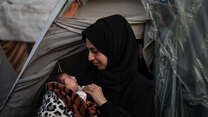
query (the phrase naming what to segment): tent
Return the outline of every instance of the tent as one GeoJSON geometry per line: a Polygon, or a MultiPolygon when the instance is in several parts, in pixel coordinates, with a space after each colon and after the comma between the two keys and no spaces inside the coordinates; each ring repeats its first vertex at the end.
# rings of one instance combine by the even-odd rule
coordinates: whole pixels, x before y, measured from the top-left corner
{"type": "MultiPolygon", "coordinates": [[[[31,51],[24,65],[18,75],[17,79],[11,87],[10,85],[10,91],[8,91],[6,98],[2,101],[1,112],[2,116],[30,116],[33,111],[35,111],[37,104],[41,97],[41,90],[45,83],[49,78],[49,76],[54,76],[50,73],[56,73],[56,67],[58,62],[61,66],[64,72],[70,72],[70,74],[78,74],[76,68],[82,71],[83,66],[87,59],[82,57],[82,56],[86,55],[86,48],[84,44],[81,40],[81,31],[94,22],[100,17],[106,16],[114,14],[121,14],[126,17],[134,30],[138,40],[143,38],[143,33],[144,23],[150,19],[146,16],[145,11],[140,2],[136,0],[127,1],[127,0],[120,1],[112,0],[114,1],[108,0],[104,2],[100,0],[90,1],[89,0],[85,5],[84,1],[68,1],[62,0],[58,1],[55,7],[52,11],[45,26],[42,30],[31,51]],[[79,64],[80,67],[75,67],[75,63],[79,64]],[[84,5],[78,9],[77,6],[84,5]],[[100,12],[97,8],[101,8],[100,12]],[[85,62],[81,64],[80,61],[85,62]],[[118,3],[117,7],[114,6],[118,3]],[[122,6],[122,9],[119,7],[118,6],[122,6]],[[70,66],[71,68],[66,67],[70,66]],[[71,62],[64,62],[69,61],[71,62]]],[[[32,32],[27,32],[23,31],[22,33],[16,33],[19,35],[25,35],[24,37],[32,37],[38,31],[35,31],[31,36],[27,36],[32,32]]],[[[22,36],[18,41],[29,42],[33,42],[33,40],[26,41],[22,36]]],[[[23,26],[28,25],[34,28],[36,27],[31,24],[25,23],[23,26]]],[[[21,24],[21,20],[20,22],[15,22],[15,24],[21,24]]],[[[27,20],[23,22],[29,22],[27,20]]],[[[4,40],[8,40],[7,38],[4,40]]],[[[28,5],[29,3],[25,4],[28,5]]]]}
{"type": "MultiPolygon", "coordinates": [[[[41,96],[41,90],[44,85],[52,74],[56,72],[58,66],[62,66],[64,71],[69,70],[76,75],[82,70],[84,73],[85,62],[86,48],[81,40],[80,34],[83,29],[88,26],[101,16],[111,15],[113,13],[118,13],[124,15],[132,26],[139,43],[141,41],[143,45],[141,50],[143,53],[143,58],[149,72],[153,69],[154,78],[156,85],[156,102],[157,116],[164,117],[192,117],[197,116],[206,117],[208,114],[208,76],[207,71],[208,67],[207,60],[207,52],[208,24],[205,22],[208,18],[207,9],[208,2],[205,0],[181,0],[179,1],[173,0],[107,0],[103,1],[99,0],[79,1],[69,0],[61,0],[41,1],[37,0],[27,1],[15,1],[13,0],[0,2],[1,21],[0,25],[3,27],[0,31],[0,35],[6,37],[0,37],[1,40],[15,40],[35,43],[26,61],[17,76],[10,66],[6,71],[5,66],[9,66],[5,57],[1,57],[0,61],[4,60],[4,66],[1,62],[0,72],[1,80],[1,93],[0,102],[1,106],[0,111],[0,116],[5,117],[28,116],[32,116],[36,108],[41,96]],[[34,10],[24,14],[23,8],[28,8],[34,10]],[[20,30],[23,26],[26,30],[20,30]],[[9,84],[4,87],[2,84],[9,84]],[[152,59],[154,61],[152,67],[152,59]],[[80,66],[73,67],[78,64],[80,66]],[[33,19],[35,17],[38,19],[33,19]]],[[[2,51],[0,54],[5,55],[2,51]]]]}

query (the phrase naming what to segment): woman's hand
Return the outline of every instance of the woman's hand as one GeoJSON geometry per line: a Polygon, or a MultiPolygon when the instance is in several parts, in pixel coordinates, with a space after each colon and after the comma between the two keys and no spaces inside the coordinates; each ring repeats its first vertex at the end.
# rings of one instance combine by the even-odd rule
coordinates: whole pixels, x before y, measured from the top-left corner
{"type": "Polygon", "coordinates": [[[107,102],[106,97],[105,99],[104,95],[102,91],[102,88],[99,86],[95,84],[90,84],[86,86],[83,90],[85,92],[89,94],[90,96],[91,94],[91,96],[98,105],[100,106],[107,102]]]}

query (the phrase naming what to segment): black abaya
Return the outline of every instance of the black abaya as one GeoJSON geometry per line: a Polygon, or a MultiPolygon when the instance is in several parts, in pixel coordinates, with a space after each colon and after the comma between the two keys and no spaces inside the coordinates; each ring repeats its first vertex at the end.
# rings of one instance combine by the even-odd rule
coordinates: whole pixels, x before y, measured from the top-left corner
{"type": "Polygon", "coordinates": [[[124,17],[117,15],[112,15],[114,16],[105,17],[98,20],[93,24],[83,31],[82,35],[84,40],[88,39],[94,46],[108,58],[107,68],[104,70],[95,70],[88,76],[84,79],[88,79],[92,82],[102,87],[104,95],[108,101],[100,107],[102,117],[154,117],[154,86],[152,81],[150,81],[138,72],[138,55],[135,36],[130,26],[124,17]]]}

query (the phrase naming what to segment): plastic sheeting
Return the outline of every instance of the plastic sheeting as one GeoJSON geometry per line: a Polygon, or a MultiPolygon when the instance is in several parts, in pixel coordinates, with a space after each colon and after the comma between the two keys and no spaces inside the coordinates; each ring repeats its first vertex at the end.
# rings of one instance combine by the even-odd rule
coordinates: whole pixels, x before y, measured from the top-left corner
{"type": "Polygon", "coordinates": [[[155,50],[154,73],[156,84],[157,108],[159,117],[208,117],[208,22],[207,24],[208,16],[208,0],[164,0],[161,3],[160,0],[143,0],[144,7],[153,21],[147,26],[145,34],[145,41],[155,40],[155,50]]]}

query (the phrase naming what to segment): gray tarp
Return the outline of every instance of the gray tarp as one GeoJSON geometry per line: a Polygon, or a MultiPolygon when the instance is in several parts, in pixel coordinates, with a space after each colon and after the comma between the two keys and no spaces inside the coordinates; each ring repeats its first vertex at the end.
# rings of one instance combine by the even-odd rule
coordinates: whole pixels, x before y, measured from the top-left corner
{"type": "Polygon", "coordinates": [[[8,93],[11,89],[12,86],[16,80],[17,75],[16,73],[10,64],[8,60],[1,47],[0,48],[0,78],[1,82],[0,89],[1,94],[0,95],[0,111],[1,109],[1,108],[6,97],[7,97],[8,93]]]}
{"type": "Polygon", "coordinates": [[[83,6],[79,8],[79,9],[75,15],[74,17],[78,19],[80,19],[86,22],[93,22],[97,19],[101,17],[108,16],[115,14],[120,14],[125,17],[131,20],[131,25],[137,39],[142,39],[143,37],[143,30],[144,22],[147,22],[145,21],[150,19],[149,18],[146,13],[144,8],[142,5],[140,0],[89,0],[86,5],[83,6]]]}
{"type": "Polygon", "coordinates": [[[143,0],[146,9],[153,21],[148,26],[145,33],[145,40],[155,39],[155,61],[154,74],[156,81],[156,92],[158,99],[158,105],[157,107],[160,117],[208,117],[208,22],[207,24],[208,16],[208,0],[163,0],[164,2],[160,2],[160,0],[143,0]]]}
{"type": "MultiPolygon", "coordinates": [[[[6,40],[32,42],[36,42],[39,38],[39,36],[44,27],[44,26],[47,22],[49,17],[55,8],[59,1],[60,0],[8,0],[7,0],[0,1],[0,40],[6,40]]],[[[82,6],[76,15],[76,17],[83,18],[86,20],[90,18],[95,18],[93,19],[106,15],[110,15],[115,13],[121,14],[127,17],[139,17],[139,19],[143,18],[144,20],[148,18],[146,16],[145,18],[144,9],[138,1],[140,0],[104,0],[106,1],[100,0],[90,0],[87,4],[89,5],[86,5],[82,6]],[[134,9],[139,9],[137,10],[134,9]]],[[[67,0],[67,4],[60,13],[60,15],[63,14],[64,10],[69,7],[74,0],[67,0]]],[[[88,0],[82,0],[84,4],[88,0]]],[[[136,32],[137,36],[142,36],[137,33],[136,32]]]]}
{"type": "Polygon", "coordinates": [[[45,24],[53,10],[56,6],[58,4],[59,0],[4,0],[0,2],[0,40],[14,40],[18,41],[35,42],[38,38],[45,24]]]}

